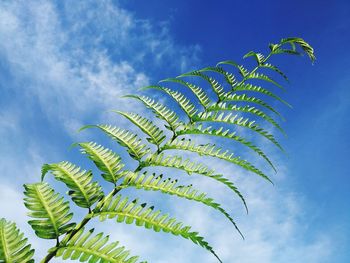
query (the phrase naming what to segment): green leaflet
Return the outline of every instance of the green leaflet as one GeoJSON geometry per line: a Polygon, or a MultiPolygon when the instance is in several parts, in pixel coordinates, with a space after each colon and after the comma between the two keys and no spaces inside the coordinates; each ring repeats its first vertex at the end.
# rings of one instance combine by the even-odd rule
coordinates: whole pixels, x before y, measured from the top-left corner
{"type": "Polygon", "coordinates": [[[252,79],[256,79],[265,81],[269,82],[282,89],[283,90],[285,89],[279,84],[275,81],[266,75],[262,73],[252,72],[254,73],[251,73],[244,78],[247,80],[252,79]]]}
{"type": "Polygon", "coordinates": [[[280,144],[277,141],[272,134],[271,134],[256,124],[255,125],[255,121],[252,121],[248,118],[244,118],[240,116],[237,114],[233,115],[232,113],[225,114],[224,112],[220,113],[216,112],[214,113],[212,112],[204,113],[205,112],[201,113],[195,118],[195,122],[219,122],[236,125],[247,128],[253,131],[258,133],[270,141],[275,145],[282,151],[284,151],[280,144]]]}
{"type": "Polygon", "coordinates": [[[102,221],[115,218],[118,223],[126,222],[124,223],[129,224],[135,223],[138,226],[142,226],[148,229],[152,229],[156,232],[161,231],[175,235],[179,235],[208,250],[221,262],[220,258],[216,254],[211,246],[196,232],[192,232],[190,226],[185,226],[174,218],[170,218],[168,214],[161,214],[161,211],[157,210],[155,211],[153,206],[146,208],[146,203],[139,204],[137,199],[129,203],[128,198],[124,198],[120,195],[115,196],[109,195],[104,198],[102,206],[96,207],[96,210],[92,216],[97,217],[102,221]]]}
{"type": "Polygon", "coordinates": [[[201,72],[206,72],[210,71],[211,72],[215,72],[220,74],[223,75],[227,83],[234,89],[235,87],[238,83],[235,78],[234,75],[234,74],[228,72],[221,67],[207,67],[198,71],[201,72]]]}
{"type": "Polygon", "coordinates": [[[190,126],[186,129],[182,130],[177,133],[179,135],[184,135],[188,134],[195,135],[204,135],[220,137],[234,140],[248,147],[258,154],[259,155],[266,160],[276,173],[276,169],[272,163],[266,155],[260,148],[256,146],[251,142],[236,134],[236,131],[233,132],[228,129],[224,129],[224,127],[220,127],[217,129],[211,127],[211,126],[204,128],[202,127],[202,124],[190,126]]]}
{"type": "Polygon", "coordinates": [[[119,246],[119,242],[107,243],[109,239],[109,236],[106,236],[102,233],[92,236],[94,229],[87,231],[82,228],[67,242],[60,244],[55,257],[60,257],[64,260],[70,259],[73,260],[78,260],[81,262],[96,262],[127,263],[134,263],[138,260],[138,256],[130,256],[130,252],[123,247],[119,246]]]}
{"type": "Polygon", "coordinates": [[[238,156],[236,156],[232,153],[227,150],[223,150],[222,148],[217,146],[213,144],[197,145],[190,140],[182,139],[177,139],[163,146],[163,149],[175,149],[188,151],[197,153],[202,156],[208,156],[218,158],[229,162],[237,165],[241,167],[258,175],[272,183],[269,177],[257,168],[247,161],[242,159],[238,156]]]}
{"type": "Polygon", "coordinates": [[[114,140],[116,141],[122,146],[127,148],[127,151],[131,157],[139,161],[140,161],[143,156],[147,154],[150,150],[145,144],[143,144],[141,139],[135,134],[129,131],[110,125],[88,125],[83,127],[79,130],[81,130],[89,128],[98,128],[101,130],[114,140]]]}
{"type": "Polygon", "coordinates": [[[24,237],[24,234],[17,228],[15,223],[7,221],[2,217],[0,220],[0,262],[9,263],[26,262],[30,263],[34,263],[34,260],[32,258],[34,254],[34,249],[31,249],[31,245],[27,243],[28,239],[24,237]]]}
{"type": "Polygon", "coordinates": [[[189,77],[196,76],[200,77],[206,81],[207,82],[208,82],[212,89],[212,90],[216,95],[219,100],[221,99],[221,95],[222,97],[225,93],[225,91],[218,81],[211,77],[199,71],[193,71],[181,75],[176,78],[185,77],[189,77]]]}
{"type": "Polygon", "coordinates": [[[179,120],[179,118],[176,113],[165,106],[146,96],[128,95],[127,96],[123,96],[125,97],[137,99],[142,102],[146,107],[151,109],[156,116],[157,117],[167,122],[168,125],[165,125],[166,128],[174,132],[178,127],[182,125],[182,124],[179,120]]]}
{"type": "Polygon", "coordinates": [[[266,59],[263,54],[254,52],[255,51],[251,51],[249,52],[242,57],[244,58],[253,57],[256,61],[259,66],[260,66],[264,63],[266,59]]]}
{"type": "Polygon", "coordinates": [[[233,111],[249,113],[256,116],[260,117],[271,124],[278,129],[281,133],[285,134],[284,130],[283,130],[277,122],[271,117],[261,110],[253,106],[245,105],[247,106],[239,106],[235,104],[232,104],[224,102],[220,102],[210,106],[210,108],[208,108],[208,111],[216,111],[214,112],[223,111],[233,111]]]}
{"type": "Polygon", "coordinates": [[[104,195],[101,188],[97,182],[92,182],[92,172],[90,171],[81,170],[81,168],[67,161],[64,161],[59,163],[53,164],[44,164],[42,168],[42,181],[49,170],[55,178],[55,179],[64,183],[71,190],[67,193],[72,197],[73,202],[74,202],[79,206],[85,208],[89,208],[98,200],[104,195]]]}
{"type": "Polygon", "coordinates": [[[169,78],[161,81],[159,82],[173,82],[178,83],[190,89],[197,98],[202,106],[205,108],[211,103],[211,101],[207,93],[202,89],[200,87],[190,83],[177,78],[169,78]]]}
{"type": "Polygon", "coordinates": [[[226,60],[228,61],[223,61],[218,63],[217,66],[220,65],[230,65],[236,67],[239,71],[242,77],[246,77],[249,73],[249,70],[248,70],[241,65],[240,65],[235,62],[231,60],[226,60]]]}
{"type": "Polygon", "coordinates": [[[156,89],[164,92],[174,99],[173,100],[180,106],[180,107],[186,114],[190,120],[196,114],[197,110],[194,104],[192,104],[190,100],[184,95],[180,92],[179,91],[175,91],[169,88],[160,86],[149,86],[142,89],[156,89]]]}
{"type": "Polygon", "coordinates": [[[75,225],[75,223],[69,223],[73,215],[70,211],[68,200],[67,202],[46,183],[36,183],[34,184],[24,184],[25,191],[24,192],[25,196],[24,201],[24,205],[31,211],[27,214],[34,219],[28,221],[34,230],[36,235],[41,238],[48,239],[55,239],[71,230],[75,225]]]}
{"type": "Polygon", "coordinates": [[[94,142],[87,143],[78,143],[78,145],[82,147],[81,152],[87,155],[89,159],[93,161],[98,169],[102,172],[102,177],[107,181],[115,184],[122,174],[120,172],[124,165],[121,161],[121,157],[117,154],[111,150],[100,145],[94,142]]]}
{"type": "Polygon", "coordinates": [[[277,115],[283,120],[284,120],[283,116],[267,103],[264,101],[258,98],[251,96],[246,95],[248,94],[243,94],[239,95],[235,93],[230,94],[228,93],[227,93],[223,95],[221,100],[224,101],[229,101],[244,102],[253,103],[264,107],[275,113],[277,115]]]}
{"type": "Polygon", "coordinates": [[[272,70],[276,72],[280,75],[287,81],[289,81],[286,75],[277,67],[269,63],[265,63],[259,66],[262,68],[266,68],[272,70]]]}
{"type": "Polygon", "coordinates": [[[175,168],[184,171],[190,175],[194,173],[208,177],[218,181],[224,184],[237,194],[242,201],[247,211],[247,206],[243,196],[242,195],[232,182],[225,178],[219,174],[214,174],[214,170],[210,169],[205,165],[201,163],[193,162],[188,159],[183,160],[181,156],[165,156],[163,152],[160,154],[155,154],[148,156],[146,160],[142,164],[143,167],[154,166],[159,166],[171,168],[175,168]]]}
{"type": "Polygon", "coordinates": [[[146,139],[149,141],[149,142],[158,146],[163,142],[166,137],[161,129],[152,123],[151,121],[146,118],[134,113],[130,113],[119,111],[113,111],[120,114],[129,120],[138,127],[147,135],[150,137],[146,139]]]}
{"type": "Polygon", "coordinates": [[[242,234],[232,217],[222,208],[220,204],[216,203],[213,199],[209,197],[204,193],[200,192],[192,187],[192,185],[185,186],[177,185],[177,180],[173,180],[169,178],[162,180],[162,175],[156,176],[155,174],[151,175],[147,175],[147,173],[139,174],[130,172],[124,177],[124,181],[120,188],[134,187],[140,189],[156,191],[160,191],[163,193],[173,195],[190,200],[202,203],[220,212],[231,222],[242,237],[244,239],[242,234]]]}

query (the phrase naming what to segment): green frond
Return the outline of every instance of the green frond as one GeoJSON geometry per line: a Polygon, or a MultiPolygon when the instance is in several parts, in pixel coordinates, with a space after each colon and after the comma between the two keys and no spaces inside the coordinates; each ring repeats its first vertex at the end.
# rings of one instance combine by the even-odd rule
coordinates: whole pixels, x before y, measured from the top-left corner
{"type": "Polygon", "coordinates": [[[134,263],[138,260],[138,256],[130,256],[130,252],[123,247],[119,246],[119,242],[115,242],[107,243],[109,239],[108,235],[106,236],[102,233],[93,236],[94,229],[86,231],[82,228],[67,242],[61,243],[58,248],[55,256],[60,257],[64,260],[70,259],[73,260],[79,260],[80,262],[99,263],[105,263],[109,262],[118,263],[134,263]]]}
{"type": "Polygon", "coordinates": [[[75,227],[75,223],[69,223],[73,215],[70,211],[68,200],[67,202],[46,183],[36,183],[34,184],[24,184],[25,191],[24,192],[25,196],[24,201],[24,205],[31,211],[27,214],[35,220],[28,220],[28,222],[34,230],[36,235],[41,238],[48,239],[57,239],[61,235],[66,233],[75,227]]]}
{"type": "Polygon", "coordinates": [[[164,92],[174,99],[173,100],[180,106],[180,107],[186,114],[189,118],[191,121],[191,119],[195,114],[197,111],[197,110],[194,104],[192,104],[190,100],[184,95],[180,92],[179,91],[175,91],[169,88],[160,86],[149,86],[144,88],[145,89],[156,89],[164,92]]]}
{"type": "Polygon", "coordinates": [[[282,151],[284,151],[280,144],[277,141],[274,136],[264,129],[259,126],[260,125],[255,124],[255,121],[252,121],[248,118],[241,117],[237,114],[234,115],[232,112],[228,113],[228,114],[224,112],[218,113],[220,112],[206,112],[208,113],[203,112],[198,114],[195,119],[195,122],[220,122],[228,124],[231,124],[243,127],[253,131],[261,135],[270,141],[275,145],[282,151]]]}
{"type": "Polygon", "coordinates": [[[269,63],[265,63],[259,66],[262,68],[266,68],[272,70],[276,72],[280,75],[288,82],[289,82],[288,77],[277,67],[269,63]]]}
{"type": "Polygon", "coordinates": [[[141,174],[129,172],[124,178],[124,183],[120,186],[121,188],[134,187],[138,189],[150,190],[155,191],[159,191],[166,194],[173,195],[190,200],[202,203],[208,206],[213,208],[221,213],[231,222],[242,237],[244,238],[232,217],[222,208],[220,204],[216,203],[212,198],[206,196],[206,194],[195,189],[190,185],[187,186],[177,185],[177,180],[173,180],[169,178],[162,180],[162,175],[157,176],[154,174],[148,176],[146,172],[141,174]]]}
{"type": "Polygon", "coordinates": [[[286,106],[291,107],[291,105],[281,98],[270,91],[259,86],[253,85],[249,83],[244,83],[240,85],[238,85],[236,86],[235,91],[247,91],[254,92],[266,95],[275,99],[281,102],[286,105],[286,106]]]}
{"type": "Polygon", "coordinates": [[[181,156],[165,156],[163,152],[160,154],[154,154],[149,156],[143,164],[144,167],[153,166],[159,166],[178,169],[183,171],[190,175],[194,173],[211,178],[219,182],[224,184],[228,187],[238,195],[242,201],[246,209],[247,209],[246,203],[244,198],[242,195],[232,182],[222,176],[218,174],[214,174],[214,169],[209,169],[206,165],[197,162],[193,162],[188,159],[183,160],[181,156]]]}
{"type": "Polygon", "coordinates": [[[15,223],[7,221],[2,217],[0,220],[0,262],[9,263],[15,263],[19,262],[34,263],[34,261],[32,258],[34,254],[34,249],[31,249],[31,245],[27,243],[28,239],[24,237],[24,234],[17,228],[15,223]]]}
{"type": "Polygon", "coordinates": [[[200,87],[190,83],[182,80],[178,78],[169,78],[161,81],[159,82],[171,82],[178,83],[190,89],[197,98],[202,106],[205,108],[211,103],[211,101],[207,93],[201,88],[200,87]]]}
{"type": "Polygon", "coordinates": [[[245,160],[243,160],[238,156],[236,156],[232,153],[227,150],[225,150],[220,147],[218,147],[214,144],[209,143],[204,145],[198,145],[190,140],[182,139],[177,139],[163,146],[163,149],[175,149],[193,152],[198,154],[201,156],[206,156],[218,158],[234,164],[239,166],[244,169],[252,172],[258,175],[272,183],[269,177],[249,162],[245,160]]]}
{"type": "Polygon", "coordinates": [[[228,61],[223,61],[218,63],[217,66],[220,65],[230,65],[236,67],[239,71],[242,77],[244,77],[248,75],[249,74],[249,70],[248,70],[241,65],[240,65],[237,63],[231,60],[226,60],[228,61]]]}
{"type": "Polygon", "coordinates": [[[198,71],[201,72],[215,72],[220,74],[223,75],[227,83],[228,83],[233,89],[238,82],[235,80],[234,74],[228,72],[221,67],[207,67],[200,70],[198,71]]]}
{"type": "Polygon", "coordinates": [[[149,138],[146,138],[149,142],[158,146],[163,142],[166,137],[161,129],[152,123],[150,120],[135,113],[130,113],[119,111],[113,111],[125,117],[142,130],[142,132],[149,136],[149,138]]]}
{"type": "Polygon", "coordinates": [[[275,81],[266,75],[262,73],[253,72],[246,76],[246,80],[253,79],[263,80],[264,81],[269,82],[282,89],[283,90],[285,89],[279,84],[275,81]]]}
{"type": "Polygon", "coordinates": [[[242,102],[253,103],[264,107],[275,113],[277,115],[283,120],[284,120],[283,116],[278,112],[271,106],[268,103],[261,99],[251,96],[244,94],[239,95],[234,93],[232,94],[228,94],[228,93],[223,96],[222,97],[222,101],[231,101],[242,102]]]}
{"type": "Polygon", "coordinates": [[[131,157],[139,161],[140,161],[143,156],[147,154],[150,150],[145,144],[143,144],[141,139],[135,134],[127,130],[122,129],[115,126],[109,125],[88,125],[83,127],[79,130],[82,130],[88,128],[97,128],[101,130],[110,137],[114,140],[116,141],[122,146],[127,148],[127,151],[131,157]]]}
{"type": "Polygon", "coordinates": [[[207,82],[208,82],[212,89],[212,90],[216,95],[219,100],[224,93],[225,95],[225,91],[224,89],[220,84],[220,83],[213,78],[199,71],[193,71],[181,75],[176,78],[185,77],[190,77],[195,76],[200,77],[206,81],[207,82]]]}
{"type": "Polygon", "coordinates": [[[128,95],[123,97],[126,97],[133,98],[138,100],[142,102],[147,108],[151,109],[154,114],[160,119],[164,120],[169,125],[165,125],[166,128],[174,132],[178,127],[182,125],[182,124],[179,120],[179,118],[176,113],[160,103],[146,96],[128,95]]]}
{"type": "Polygon", "coordinates": [[[284,130],[283,130],[277,122],[271,117],[261,110],[253,106],[245,105],[247,106],[239,106],[235,104],[232,104],[224,102],[220,102],[210,106],[207,111],[215,111],[213,112],[222,111],[232,111],[249,113],[256,116],[261,118],[268,122],[281,131],[281,133],[285,134],[284,130]]]}
{"type": "Polygon", "coordinates": [[[266,59],[263,54],[254,52],[255,51],[251,51],[249,52],[242,57],[244,58],[253,57],[256,61],[259,66],[263,64],[264,63],[266,59]]]}
{"type": "Polygon", "coordinates": [[[104,195],[101,188],[97,182],[92,182],[92,172],[83,170],[79,167],[69,162],[64,161],[59,163],[51,164],[44,164],[42,168],[42,181],[48,172],[51,172],[55,179],[64,183],[70,189],[68,192],[74,202],[79,206],[85,208],[89,208],[98,200],[104,195]]]}
{"type": "Polygon", "coordinates": [[[121,162],[121,157],[117,154],[111,150],[100,145],[94,142],[86,142],[77,144],[82,148],[81,151],[82,153],[87,155],[89,159],[93,161],[98,169],[102,172],[102,177],[107,181],[115,184],[121,176],[120,172],[125,165],[121,162]]]}
{"type": "Polygon", "coordinates": [[[185,226],[174,218],[170,218],[168,214],[162,214],[159,210],[155,211],[153,206],[146,208],[146,204],[139,204],[138,200],[130,201],[126,198],[124,198],[120,195],[113,197],[113,195],[109,195],[104,198],[102,207],[97,207],[97,211],[93,213],[92,217],[98,217],[102,221],[115,218],[118,223],[124,222],[127,224],[135,223],[135,225],[144,227],[148,229],[152,229],[156,232],[161,231],[175,235],[179,235],[208,250],[221,262],[221,261],[212,248],[197,232],[192,232],[190,226],[185,226]]]}
{"type": "Polygon", "coordinates": [[[220,137],[234,140],[242,144],[243,145],[248,147],[259,155],[268,162],[268,163],[273,169],[276,173],[276,169],[272,163],[263,151],[258,147],[251,142],[246,140],[246,139],[236,134],[236,131],[230,131],[230,129],[224,129],[224,127],[221,127],[217,129],[210,127],[203,128],[203,127],[202,123],[198,125],[193,125],[193,126],[178,132],[177,135],[206,135],[220,137]]]}
{"type": "Polygon", "coordinates": [[[291,44],[293,47],[293,49],[291,50],[295,51],[295,44],[299,45],[302,49],[309,57],[312,62],[313,62],[317,59],[316,58],[314,54],[314,50],[304,39],[296,37],[292,37],[290,38],[285,38],[280,41],[280,44],[283,45],[287,43],[291,44]]]}

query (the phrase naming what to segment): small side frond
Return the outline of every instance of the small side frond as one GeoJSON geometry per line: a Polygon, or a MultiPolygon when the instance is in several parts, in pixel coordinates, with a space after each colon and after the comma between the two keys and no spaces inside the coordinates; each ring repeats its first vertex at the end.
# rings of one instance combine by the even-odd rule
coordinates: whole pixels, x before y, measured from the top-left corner
{"type": "Polygon", "coordinates": [[[94,142],[78,143],[81,148],[82,153],[88,155],[86,156],[93,161],[98,169],[102,172],[102,177],[107,181],[115,184],[120,177],[121,177],[120,172],[124,165],[121,161],[121,157],[117,154],[111,150],[100,145],[94,142]]]}
{"type": "Polygon", "coordinates": [[[292,50],[295,51],[295,44],[299,45],[302,49],[309,57],[312,62],[313,62],[317,59],[316,58],[314,54],[314,50],[304,39],[296,37],[292,37],[290,38],[285,38],[280,41],[280,44],[283,45],[288,43],[292,45],[292,50]]]}
{"type": "Polygon", "coordinates": [[[198,86],[182,80],[178,78],[169,78],[161,81],[159,82],[173,82],[178,83],[190,89],[197,98],[203,107],[206,108],[211,102],[210,98],[209,97],[203,89],[198,86]]]}
{"type": "Polygon", "coordinates": [[[224,184],[237,194],[243,202],[247,210],[246,203],[242,195],[232,182],[225,178],[221,175],[215,174],[213,169],[209,169],[206,165],[197,162],[193,162],[188,159],[183,160],[181,156],[166,156],[162,153],[160,154],[156,154],[149,156],[143,164],[144,167],[151,166],[159,166],[178,169],[183,171],[190,175],[194,173],[211,178],[219,182],[224,184]]]}
{"type": "Polygon", "coordinates": [[[242,57],[244,58],[253,57],[256,61],[259,66],[260,66],[264,63],[266,59],[263,54],[254,52],[255,51],[251,51],[249,52],[242,57]]]}
{"type": "Polygon", "coordinates": [[[248,70],[241,65],[240,65],[237,63],[231,60],[226,60],[228,61],[223,61],[218,63],[217,66],[220,65],[230,65],[236,67],[239,71],[242,77],[244,77],[248,75],[249,74],[249,70],[248,70]]]}
{"type": "Polygon", "coordinates": [[[75,225],[75,223],[69,223],[73,215],[70,211],[68,200],[67,202],[46,183],[37,183],[33,184],[24,184],[25,192],[24,205],[31,211],[27,214],[31,217],[36,219],[27,221],[32,227],[38,237],[46,239],[57,239],[61,235],[66,233],[72,229],[75,225]]]}
{"type": "Polygon", "coordinates": [[[126,97],[133,98],[138,100],[142,102],[147,108],[151,109],[156,116],[160,119],[164,120],[169,125],[165,125],[166,128],[174,132],[178,127],[182,125],[182,124],[179,120],[179,118],[176,113],[160,103],[146,96],[128,95],[123,97],[126,97]]]}
{"type": "Polygon", "coordinates": [[[0,262],[9,263],[23,262],[30,263],[34,263],[34,259],[32,259],[34,254],[34,249],[31,249],[31,245],[27,243],[28,239],[24,237],[24,234],[17,228],[15,223],[7,221],[2,217],[0,220],[0,262]]]}
{"type": "Polygon", "coordinates": [[[246,76],[246,80],[252,79],[256,79],[261,80],[272,83],[273,84],[283,90],[285,89],[279,84],[275,81],[266,75],[262,73],[253,72],[246,76]]]}
{"type": "Polygon", "coordinates": [[[150,137],[146,139],[148,140],[147,141],[158,146],[163,142],[166,137],[161,129],[152,123],[150,120],[135,113],[130,113],[119,111],[113,111],[123,116],[129,120],[138,127],[147,135],[150,137]]]}
{"type": "Polygon", "coordinates": [[[277,141],[274,136],[267,131],[256,124],[255,125],[255,121],[251,121],[249,118],[245,118],[241,117],[237,114],[233,115],[232,113],[225,114],[224,112],[220,113],[216,112],[215,113],[211,112],[204,113],[204,112],[199,114],[195,120],[195,122],[220,122],[228,124],[231,124],[243,127],[253,131],[261,135],[270,141],[275,145],[282,151],[284,151],[280,144],[277,141]]]}
{"type": "Polygon", "coordinates": [[[228,72],[221,67],[207,67],[198,71],[201,72],[215,72],[220,74],[223,75],[227,83],[234,89],[234,88],[238,82],[237,81],[234,76],[234,74],[228,72]]]}
{"type": "Polygon", "coordinates": [[[187,151],[194,152],[202,156],[208,156],[218,158],[237,165],[248,171],[250,171],[258,175],[272,183],[269,177],[249,162],[245,160],[243,160],[238,156],[236,156],[232,153],[227,150],[223,150],[223,149],[213,144],[197,145],[190,140],[182,139],[177,139],[172,142],[164,145],[163,149],[175,149],[187,151]]]}
{"type": "Polygon", "coordinates": [[[130,156],[136,160],[140,161],[143,156],[147,154],[150,150],[145,144],[143,144],[141,139],[135,134],[127,130],[122,129],[115,126],[109,125],[88,125],[83,127],[79,130],[81,130],[89,128],[97,128],[101,130],[110,137],[114,140],[118,142],[121,146],[126,147],[128,152],[130,156]]]}
{"type": "Polygon", "coordinates": [[[145,89],[156,89],[164,92],[174,99],[173,100],[180,106],[180,107],[186,114],[189,117],[190,121],[192,117],[196,114],[197,110],[194,104],[184,95],[180,92],[179,91],[175,91],[169,88],[160,86],[149,86],[144,88],[145,89]]]}
{"type": "Polygon", "coordinates": [[[220,137],[234,140],[251,149],[259,155],[268,162],[276,173],[276,169],[272,163],[263,151],[258,147],[251,142],[246,140],[246,139],[236,134],[236,132],[228,129],[224,129],[224,127],[221,127],[217,129],[210,127],[203,128],[201,124],[197,125],[193,125],[192,127],[188,127],[187,129],[180,131],[176,134],[180,135],[184,135],[188,134],[195,135],[206,135],[220,137]]]}
{"type": "Polygon", "coordinates": [[[130,263],[134,263],[138,260],[138,256],[130,256],[130,252],[123,247],[119,246],[119,242],[114,242],[107,244],[110,236],[106,236],[102,233],[92,236],[94,229],[85,232],[83,227],[67,242],[61,243],[58,248],[55,257],[62,257],[63,260],[71,259],[72,260],[78,260],[81,262],[95,262],[130,263]]]}
{"type": "Polygon", "coordinates": [[[133,173],[128,173],[124,178],[124,182],[121,186],[121,188],[134,187],[140,189],[156,191],[160,191],[163,193],[176,196],[201,203],[210,207],[211,207],[220,212],[231,222],[242,237],[244,238],[241,232],[232,217],[222,208],[220,204],[216,203],[213,199],[209,197],[204,193],[200,192],[192,187],[192,185],[185,186],[181,185],[177,185],[177,180],[173,180],[169,178],[162,180],[162,175],[156,176],[155,174],[149,175],[146,173],[141,174],[133,173]]]}
{"type": "Polygon", "coordinates": [[[265,63],[260,66],[262,68],[266,68],[272,70],[276,72],[280,75],[288,82],[289,82],[288,77],[277,67],[269,63],[265,63]]]}
{"type": "Polygon", "coordinates": [[[217,111],[232,111],[249,113],[256,116],[261,118],[268,122],[278,129],[281,133],[285,134],[284,130],[281,127],[274,119],[261,110],[253,106],[245,105],[247,106],[239,106],[235,104],[231,104],[224,102],[220,102],[210,106],[208,109],[209,113],[211,111],[219,112],[217,111]]]}
{"type": "Polygon", "coordinates": [[[92,172],[83,170],[79,167],[67,161],[62,162],[53,164],[44,164],[42,168],[42,181],[48,172],[51,172],[55,179],[64,183],[71,190],[67,192],[72,198],[73,202],[74,202],[79,206],[85,208],[89,208],[99,199],[104,195],[101,188],[97,182],[92,182],[92,172]]]}
{"type": "Polygon", "coordinates": [[[179,235],[208,250],[221,262],[221,261],[212,248],[197,232],[191,232],[191,226],[184,226],[174,218],[169,218],[169,215],[163,214],[159,210],[155,211],[153,206],[146,208],[146,204],[139,204],[138,200],[130,201],[126,198],[122,198],[122,196],[118,195],[114,197],[110,195],[104,198],[102,207],[97,207],[98,210],[91,216],[98,217],[102,221],[115,218],[118,223],[126,222],[124,223],[129,224],[135,223],[138,226],[144,227],[148,229],[152,229],[156,232],[161,231],[175,235],[179,235]]]}

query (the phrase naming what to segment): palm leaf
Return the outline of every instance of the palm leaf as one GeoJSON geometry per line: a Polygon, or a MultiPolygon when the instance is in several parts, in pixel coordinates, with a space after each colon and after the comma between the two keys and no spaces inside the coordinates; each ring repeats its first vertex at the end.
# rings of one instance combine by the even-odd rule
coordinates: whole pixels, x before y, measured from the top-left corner
{"type": "Polygon", "coordinates": [[[102,221],[115,218],[118,223],[126,222],[124,223],[129,224],[135,223],[138,226],[142,226],[148,229],[152,229],[156,232],[161,231],[175,235],[179,235],[208,250],[221,262],[220,258],[216,254],[211,246],[196,232],[190,231],[191,227],[189,226],[184,226],[174,218],[169,218],[169,215],[163,214],[159,211],[155,211],[153,206],[146,208],[146,203],[139,204],[137,199],[129,203],[128,197],[124,198],[120,195],[113,197],[113,195],[109,195],[104,198],[102,206],[98,206],[92,216],[93,217],[98,217],[102,221]]]}
{"type": "Polygon", "coordinates": [[[94,142],[90,142],[86,143],[78,143],[78,145],[82,147],[81,152],[87,155],[89,159],[93,161],[98,169],[102,172],[102,177],[107,181],[115,184],[121,176],[120,170],[125,166],[121,161],[121,157],[117,154],[111,150],[100,145],[94,142]]]}
{"type": "Polygon", "coordinates": [[[113,111],[120,114],[129,120],[138,127],[147,135],[150,137],[146,139],[149,141],[149,142],[158,146],[163,142],[166,137],[161,129],[152,123],[151,121],[146,118],[134,113],[130,113],[119,111],[113,111]]]}
{"type": "Polygon", "coordinates": [[[49,171],[54,175],[55,179],[64,183],[71,190],[67,193],[72,197],[73,202],[75,202],[79,206],[85,208],[89,208],[98,200],[104,195],[101,188],[97,182],[92,182],[92,172],[83,170],[79,167],[67,161],[62,162],[53,164],[44,164],[42,168],[42,180],[49,171]]]}
{"type": "Polygon", "coordinates": [[[32,258],[34,254],[34,249],[31,249],[31,245],[27,243],[28,239],[24,237],[24,234],[17,228],[15,223],[7,221],[3,218],[0,221],[0,262],[9,263],[23,262],[32,263],[35,261],[32,258]]]}
{"type": "Polygon", "coordinates": [[[208,206],[213,208],[221,213],[231,222],[242,237],[244,238],[241,232],[232,217],[222,208],[220,204],[216,203],[213,199],[209,197],[204,193],[200,192],[192,187],[192,185],[185,186],[177,185],[177,180],[173,180],[169,178],[162,180],[162,175],[156,176],[155,174],[147,176],[147,173],[139,174],[130,172],[124,177],[124,181],[120,188],[124,188],[133,187],[140,189],[156,191],[160,191],[166,194],[173,195],[190,200],[202,203],[208,206]]]}
{"type": "Polygon", "coordinates": [[[110,125],[88,125],[83,127],[79,130],[81,130],[89,128],[98,128],[114,140],[116,141],[122,146],[127,148],[127,151],[131,157],[139,161],[140,161],[143,156],[147,154],[150,150],[145,144],[143,144],[141,139],[135,134],[129,131],[110,125]]]}
{"type": "Polygon", "coordinates": [[[34,184],[24,184],[25,192],[24,205],[31,211],[27,214],[34,219],[27,222],[32,226],[32,227],[38,237],[46,239],[57,239],[61,235],[66,233],[72,229],[75,225],[75,223],[69,223],[73,215],[70,211],[68,200],[65,202],[63,197],[62,197],[57,193],[46,183],[36,183],[34,184]]]}
{"type": "Polygon", "coordinates": [[[120,242],[114,242],[107,244],[110,236],[104,236],[102,232],[94,236],[92,236],[94,229],[85,232],[83,227],[67,242],[61,243],[58,248],[56,253],[56,257],[62,257],[63,260],[71,259],[72,260],[79,260],[80,262],[101,263],[107,262],[120,263],[135,263],[139,257],[135,256],[130,257],[130,252],[123,247],[118,246],[120,242]]]}

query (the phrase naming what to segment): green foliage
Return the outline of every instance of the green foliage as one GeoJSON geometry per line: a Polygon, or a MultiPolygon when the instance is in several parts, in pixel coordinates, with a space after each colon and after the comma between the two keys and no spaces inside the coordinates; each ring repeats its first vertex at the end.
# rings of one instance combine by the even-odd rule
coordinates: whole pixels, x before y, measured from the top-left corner
{"type": "MultiPolygon", "coordinates": [[[[278,54],[298,55],[305,53],[313,62],[315,58],[312,47],[301,38],[285,38],[278,43],[269,45],[270,50],[268,54],[252,51],[248,52],[243,59],[254,59],[256,66],[251,69],[232,60],[221,61],[216,65],[193,71],[161,81],[162,85],[171,85],[171,87],[156,85],[147,86],[141,90],[153,89],[152,93],[161,92],[171,98],[171,103],[165,98],[160,102],[148,96],[132,94],[125,97],[134,99],[150,109],[154,118],[149,118],[133,112],[115,111],[130,121],[142,134],[135,133],[120,127],[105,124],[84,126],[80,130],[96,128],[125,148],[127,152],[136,162],[125,162],[119,153],[95,142],[75,143],[81,147],[80,151],[92,161],[105,181],[113,184],[113,189],[105,195],[99,182],[93,180],[93,172],[84,170],[68,161],[42,165],[42,182],[49,171],[55,179],[65,184],[74,204],[86,210],[87,214],[77,223],[71,221],[73,214],[70,210],[69,203],[47,183],[43,182],[24,185],[25,193],[24,203],[33,219],[28,221],[38,237],[46,239],[55,239],[56,243],[41,262],[46,263],[56,256],[64,260],[69,259],[84,262],[110,262],[131,263],[139,260],[116,242],[108,243],[109,237],[101,233],[93,236],[93,230],[86,231],[84,226],[94,218],[98,218],[102,221],[112,219],[118,223],[132,224],[157,232],[161,231],[187,239],[209,251],[221,262],[213,247],[198,233],[169,215],[143,201],[125,196],[123,189],[134,189],[128,193],[137,194],[137,190],[150,191],[185,199],[205,205],[224,216],[243,237],[229,210],[216,201],[196,186],[179,184],[177,180],[162,176],[169,171],[176,171],[181,174],[202,176],[212,179],[210,184],[219,183],[231,190],[243,203],[248,213],[247,204],[243,196],[234,183],[235,176],[227,178],[199,160],[203,157],[217,159],[224,163],[232,164],[271,182],[269,172],[254,164],[254,158],[247,160],[239,155],[240,151],[232,148],[239,145],[253,152],[266,161],[267,166],[276,172],[276,167],[258,142],[260,138],[266,139],[283,151],[274,131],[285,132],[278,121],[283,118],[276,108],[278,104],[291,106],[277,94],[275,86],[285,90],[276,77],[288,82],[287,76],[276,66],[269,61],[271,57],[278,54]],[[164,171],[161,175],[150,174],[146,171],[151,167],[162,167],[164,171]],[[221,138],[223,142],[205,141],[203,137],[210,138],[221,138]],[[246,131],[252,131],[249,139],[246,131]],[[238,144],[231,144],[232,140],[238,144]],[[194,161],[194,154],[198,155],[194,161]]],[[[33,262],[34,251],[13,223],[0,219],[0,262],[33,262]]]]}

